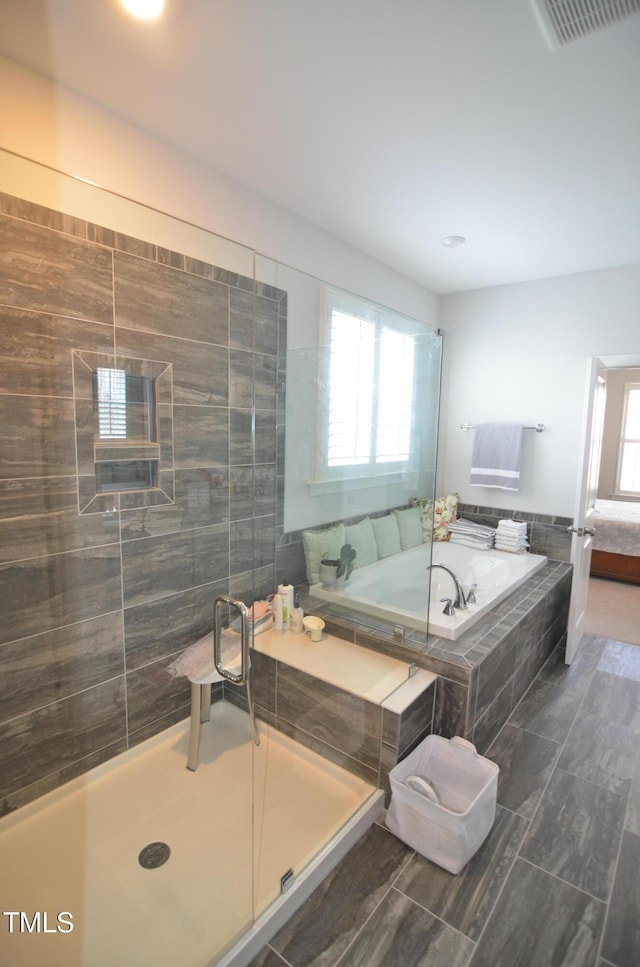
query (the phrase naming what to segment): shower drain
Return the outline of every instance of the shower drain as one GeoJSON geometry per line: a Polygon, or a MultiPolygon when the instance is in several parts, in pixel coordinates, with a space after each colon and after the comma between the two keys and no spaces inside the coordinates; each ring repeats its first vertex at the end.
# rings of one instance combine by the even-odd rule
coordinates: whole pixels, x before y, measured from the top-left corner
{"type": "Polygon", "coordinates": [[[170,848],[166,843],[160,842],[152,842],[144,847],[140,852],[138,858],[140,865],[146,869],[154,869],[163,865],[169,857],[170,853],[170,848]]]}

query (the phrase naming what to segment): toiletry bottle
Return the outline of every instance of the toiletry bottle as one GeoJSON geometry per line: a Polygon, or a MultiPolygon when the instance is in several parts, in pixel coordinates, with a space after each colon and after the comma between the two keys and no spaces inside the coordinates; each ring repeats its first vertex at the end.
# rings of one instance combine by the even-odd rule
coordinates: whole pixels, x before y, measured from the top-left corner
{"type": "Polygon", "coordinates": [[[278,587],[277,596],[282,600],[282,623],[284,631],[288,631],[290,626],[290,615],[294,605],[294,587],[284,580],[278,587]]]}
{"type": "Polygon", "coordinates": [[[290,631],[295,634],[302,634],[304,630],[303,623],[304,611],[294,599],[294,606],[290,614],[290,631]]]}
{"type": "Polygon", "coordinates": [[[275,593],[272,600],[273,616],[273,628],[276,633],[282,633],[284,629],[283,624],[283,603],[282,598],[279,593],[275,593]]]}

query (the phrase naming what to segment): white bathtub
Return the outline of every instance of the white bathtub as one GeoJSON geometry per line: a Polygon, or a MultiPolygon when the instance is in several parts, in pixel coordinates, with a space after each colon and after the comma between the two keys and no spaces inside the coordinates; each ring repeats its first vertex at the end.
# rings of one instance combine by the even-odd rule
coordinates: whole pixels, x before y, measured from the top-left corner
{"type": "Polygon", "coordinates": [[[336,592],[317,583],[309,589],[314,596],[349,609],[379,617],[404,626],[454,640],[532,575],[547,563],[546,556],[530,554],[517,555],[495,550],[481,551],[447,542],[434,542],[431,562],[443,564],[454,572],[467,593],[470,584],[476,584],[476,603],[450,616],[443,614],[442,597],[455,599],[456,589],[451,577],[439,567],[431,571],[430,607],[427,616],[428,571],[430,545],[425,544],[354,571],[344,589],[336,592]]]}

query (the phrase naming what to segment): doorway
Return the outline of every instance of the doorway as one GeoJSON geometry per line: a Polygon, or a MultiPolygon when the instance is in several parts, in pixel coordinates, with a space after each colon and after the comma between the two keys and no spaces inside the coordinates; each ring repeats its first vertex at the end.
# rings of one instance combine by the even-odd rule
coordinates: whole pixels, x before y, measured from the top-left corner
{"type": "Polygon", "coordinates": [[[603,433],[605,428],[604,411],[598,412],[598,395],[602,392],[599,380],[605,379],[610,371],[640,367],[640,354],[623,354],[590,358],[587,362],[587,374],[582,438],[583,442],[576,490],[571,561],[574,569],[567,643],[566,662],[571,663],[578,649],[587,619],[591,556],[593,545],[593,519],[595,515],[595,503],[598,498],[598,481],[600,469],[600,453],[603,446],[603,433]]]}

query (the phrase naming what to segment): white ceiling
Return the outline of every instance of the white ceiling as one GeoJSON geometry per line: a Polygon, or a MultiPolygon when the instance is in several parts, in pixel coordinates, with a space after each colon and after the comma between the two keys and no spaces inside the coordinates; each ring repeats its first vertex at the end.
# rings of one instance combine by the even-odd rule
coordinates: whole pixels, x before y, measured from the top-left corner
{"type": "Polygon", "coordinates": [[[162,23],[135,22],[122,11],[117,0],[0,0],[0,50],[183,150],[438,293],[447,292],[640,262],[640,15],[554,51],[548,47],[528,0],[165,0],[170,11],[162,23]],[[439,238],[453,234],[467,236],[465,246],[445,250],[439,238]]]}

